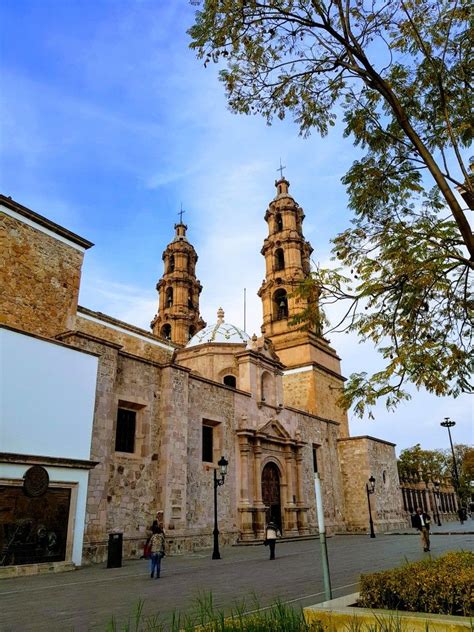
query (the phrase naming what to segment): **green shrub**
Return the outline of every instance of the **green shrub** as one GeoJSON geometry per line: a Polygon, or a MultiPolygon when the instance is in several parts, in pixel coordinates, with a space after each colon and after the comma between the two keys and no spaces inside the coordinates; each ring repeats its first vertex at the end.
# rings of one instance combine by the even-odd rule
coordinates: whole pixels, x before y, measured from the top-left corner
{"type": "Polygon", "coordinates": [[[474,552],[451,552],[437,559],[426,559],[422,561],[407,564],[401,567],[371,574],[361,575],[360,582],[360,596],[357,604],[362,607],[425,612],[427,613],[474,616],[474,552]]]}

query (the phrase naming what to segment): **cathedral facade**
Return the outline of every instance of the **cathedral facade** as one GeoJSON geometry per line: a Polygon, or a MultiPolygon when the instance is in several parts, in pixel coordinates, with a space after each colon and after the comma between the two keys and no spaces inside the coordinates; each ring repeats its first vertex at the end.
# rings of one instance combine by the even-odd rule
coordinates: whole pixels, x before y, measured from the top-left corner
{"type": "MultiPolygon", "coordinates": [[[[71,427],[77,445],[90,445],[89,452],[72,453],[63,443],[39,445],[28,441],[28,424],[39,422],[12,404],[0,426],[0,507],[0,549],[10,547],[4,566],[32,563],[20,549],[36,538],[40,525],[50,534],[62,520],[62,550],[54,552],[59,563],[84,563],[106,560],[109,534],[122,532],[125,556],[140,557],[147,529],[157,513],[165,528],[171,552],[178,553],[212,545],[214,473],[222,456],[229,462],[226,478],[218,490],[218,517],[221,544],[262,540],[266,521],[275,519],[286,536],[295,538],[318,534],[313,474],[320,473],[327,532],[368,532],[367,480],[373,475],[377,489],[370,499],[375,529],[382,532],[405,524],[393,443],[370,437],[350,437],[346,412],[336,404],[343,384],[338,354],[318,331],[304,330],[292,324],[292,318],[305,306],[292,290],[310,271],[311,247],[303,235],[304,212],[289,193],[289,181],[281,177],[265,214],[268,231],[262,247],[266,276],[259,291],[263,310],[261,337],[252,336],[226,321],[222,307],[208,326],[201,317],[199,303],[202,287],[197,278],[197,254],[187,235],[187,227],[181,220],[175,227],[175,235],[163,253],[163,276],[158,280],[159,304],[150,332],[77,305],[83,255],[92,244],[12,200],[1,195],[1,219],[8,240],[3,252],[2,332],[18,345],[44,344],[44,370],[35,372],[35,390],[40,398],[44,382],[48,380],[48,349],[67,350],[66,367],[56,379],[65,381],[63,389],[75,389],[82,364],[86,364],[94,387],[93,405],[82,411],[84,418],[71,427]],[[63,489],[61,512],[51,499],[43,514],[26,499],[20,506],[11,499],[21,491],[32,463],[49,475],[49,488],[63,489]],[[23,544],[17,537],[18,525],[29,525],[23,544]],[[21,426],[25,440],[14,439],[21,426]]],[[[73,415],[66,402],[55,423],[66,431],[73,415]]],[[[18,386],[18,399],[32,387],[26,383],[18,386]]],[[[49,424],[47,411],[39,421],[45,429],[49,424]]],[[[44,556],[37,563],[49,561],[46,543],[44,556]]]]}

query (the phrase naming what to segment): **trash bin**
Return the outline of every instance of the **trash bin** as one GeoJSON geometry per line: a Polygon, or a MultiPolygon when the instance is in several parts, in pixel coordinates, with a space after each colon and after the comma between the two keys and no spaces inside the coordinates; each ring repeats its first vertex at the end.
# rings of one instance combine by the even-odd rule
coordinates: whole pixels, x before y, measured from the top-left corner
{"type": "Polygon", "coordinates": [[[118,568],[122,566],[122,557],[123,537],[123,533],[110,533],[109,536],[108,547],[107,568],[118,568]]]}

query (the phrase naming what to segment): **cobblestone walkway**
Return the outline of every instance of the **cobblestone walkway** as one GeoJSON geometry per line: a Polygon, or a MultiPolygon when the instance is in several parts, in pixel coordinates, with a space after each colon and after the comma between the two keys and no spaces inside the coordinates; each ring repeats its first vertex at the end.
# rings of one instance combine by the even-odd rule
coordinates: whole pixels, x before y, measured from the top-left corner
{"type": "MultiPolygon", "coordinates": [[[[221,549],[222,560],[211,560],[211,551],[205,551],[182,557],[166,557],[163,561],[161,579],[150,580],[147,562],[143,561],[126,561],[121,569],[106,569],[104,565],[96,565],[67,573],[0,580],[0,632],[49,632],[64,631],[84,632],[105,630],[113,615],[118,623],[118,630],[131,614],[138,600],[143,598],[145,614],[158,613],[163,621],[169,621],[174,610],[188,611],[194,607],[198,598],[212,592],[215,605],[219,608],[229,608],[244,599],[249,610],[268,605],[278,599],[301,606],[318,603],[324,599],[319,539],[301,542],[277,543],[277,560],[269,561],[266,547],[230,547],[221,549]]],[[[341,596],[355,591],[360,573],[389,568],[409,560],[417,560],[429,555],[422,552],[418,538],[401,535],[378,535],[375,539],[359,536],[338,536],[328,539],[329,562],[334,596],[341,596]]],[[[436,556],[448,550],[473,550],[474,534],[461,532],[432,538],[432,555],[436,556]]]]}

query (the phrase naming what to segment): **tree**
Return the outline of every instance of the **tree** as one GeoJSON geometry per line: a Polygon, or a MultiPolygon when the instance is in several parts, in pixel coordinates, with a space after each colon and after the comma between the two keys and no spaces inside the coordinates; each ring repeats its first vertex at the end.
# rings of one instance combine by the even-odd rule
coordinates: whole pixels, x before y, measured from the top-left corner
{"type": "MultiPolygon", "coordinates": [[[[425,481],[438,479],[447,475],[451,476],[456,485],[452,453],[450,449],[422,450],[420,443],[415,446],[402,450],[397,463],[400,476],[404,477],[416,475],[420,473],[425,481]]],[[[474,449],[464,444],[455,444],[454,449],[459,478],[458,494],[462,501],[470,497],[470,481],[474,479],[474,449]]]]}
{"type": "Polygon", "coordinates": [[[414,445],[416,446],[402,450],[397,463],[400,476],[404,477],[416,475],[421,471],[423,479],[427,481],[430,475],[433,481],[447,474],[448,470],[445,452],[441,450],[423,450],[419,444],[414,445]]]}
{"type": "Polygon", "coordinates": [[[325,306],[336,301],[347,301],[345,317],[332,330],[354,331],[364,340],[372,340],[384,360],[384,368],[370,377],[365,372],[351,375],[340,402],[361,416],[382,396],[389,408],[408,396],[404,384],[411,382],[441,396],[473,391],[469,379],[473,367],[470,353],[473,331],[468,311],[474,303],[469,297],[469,276],[474,267],[474,241],[462,201],[454,194],[457,188],[472,205],[474,181],[462,152],[472,143],[472,99],[469,17],[470,3],[465,0],[326,0],[203,0],[191,30],[192,46],[206,62],[227,62],[219,75],[225,85],[230,108],[237,113],[261,113],[268,122],[292,114],[304,136],[314,129],[324,137],[341,111],[347,135],[365,152],[343,178],[353,213],[352,226],[334,238],[334,254],[341,267],[331,270],[317,269],[297,291],[305,295],[319,293],[319,303],[313,300],[295,321],[317,330],[321,325],[325,306]]]}

